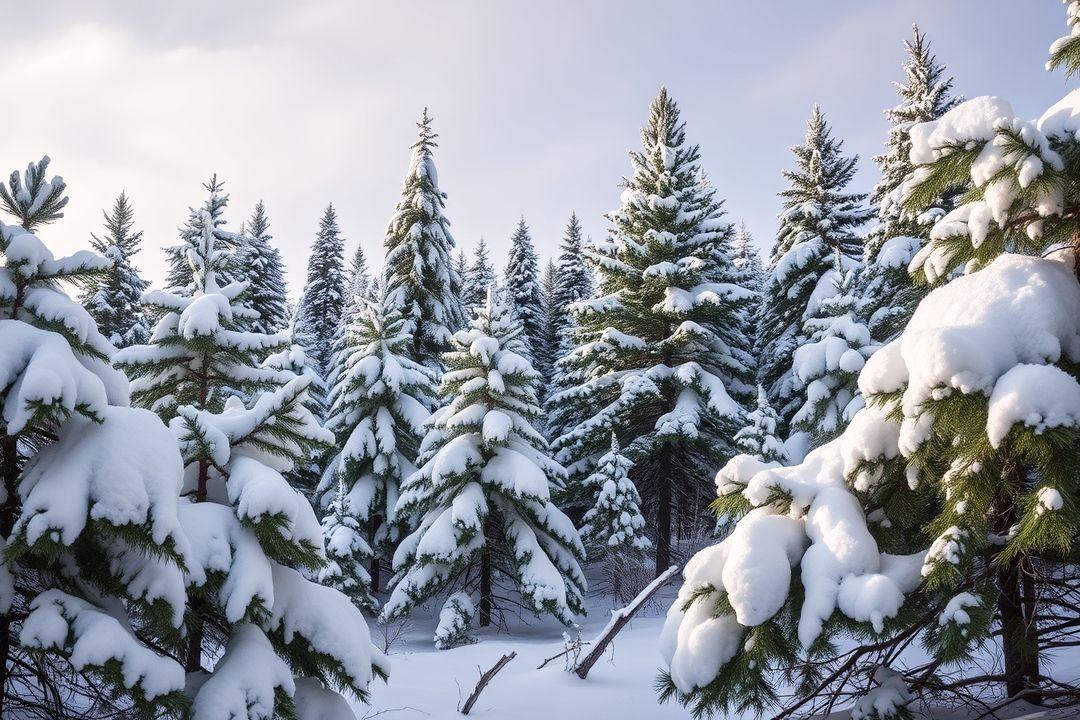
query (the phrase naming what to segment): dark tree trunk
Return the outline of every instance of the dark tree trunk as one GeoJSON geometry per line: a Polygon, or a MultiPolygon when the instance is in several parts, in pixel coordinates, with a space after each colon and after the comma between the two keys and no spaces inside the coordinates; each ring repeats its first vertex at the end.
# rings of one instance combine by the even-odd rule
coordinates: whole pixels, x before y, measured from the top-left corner
{"type": "MultiPolygon", "coordinates": [[[[373,555],[370,566],[371,588],[371,592],[374,594],[379,593],[381,577],[380,579],[381,561],[378,550],[375,546],[373,541],[372,547],[373,555]]],[[[378,529],[380,519],[376,516],[372,516],[369,521],[369,527],[368,531],[369,537],[373,540],[378,529]]]]}
{"type": "Polygon", "coordinates": [[[672,488],[670,446],[665,445],[660,453],[656,463],[657,471],[656,477],[657,511],[655,570],[655,577],[658,577],[671,566],[672,508],[672,488]]]}
{"type": "Polygon", "coordinates": [[[493,604],[493,590],[492,577],[493,573],[491,548],[494,540],[494,519],[490,513],[484,523],[485,546],[481,556],[480,598],[479,611],[479,626],[488,627],[491,623],[493,604]]]}

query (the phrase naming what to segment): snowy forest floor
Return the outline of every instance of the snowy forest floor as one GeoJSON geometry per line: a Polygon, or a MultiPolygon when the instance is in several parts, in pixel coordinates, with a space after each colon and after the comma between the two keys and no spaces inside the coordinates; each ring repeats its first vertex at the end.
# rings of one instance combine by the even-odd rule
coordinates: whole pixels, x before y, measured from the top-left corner
{"type": "MultiPolygon", "coordinates": [[[[654,684],[662,663],[657,642],[667,609],[677,593],[676,583],[662,589],[617,636],[603,659],[594,666],[586,681],[567,671],[563,657],[552,661],[542,669],[536,669],[545,659],[564,651],[563,632],[575,633],[551,618],[518,617],[509,613],[505,628],[474,632],[479,642],[448,650],[436,650],[432,639],[437,621],[437,604],[418,610],[404,623],[387,628],[372,626],[372,641],[382,647],[389,636],[393,638],[388,651],[392,665],[390,683],[374,683],[370,705],[356,704],[357,716],[362,720],[462,720],[458,709],[473,690],[481,672],[489,669],[505,654],[516,651],[517,655],[488,685],[468,717],[492,720],[570,720],[617,717],[621,720],[687,720],[689,712],[676,703],[658,704],[654,684]]],[[[610,594],[593,593],[588,597],[588,616],[579,619],[582,640],[591,641],[605,625],[616,604],[610,594]]],[[[996,714],[1002,720],[1058,720],[1080,717],[1076,710],[1049,710],[1018,704],[996,714]]],[[[955,710],[938,709],[921,712],[920,717],[936,720],[970,720],[973,713],[955,710]]],[[[827,720],[847,720],[849,711],[837,711],[827,720]]],[[[752,713],[744,717],[729,716],[723,720],[750,720],[752,713]]],[[[1069,662],[1063,669],[1067,672],[1077,666],[1069,662]]]]}

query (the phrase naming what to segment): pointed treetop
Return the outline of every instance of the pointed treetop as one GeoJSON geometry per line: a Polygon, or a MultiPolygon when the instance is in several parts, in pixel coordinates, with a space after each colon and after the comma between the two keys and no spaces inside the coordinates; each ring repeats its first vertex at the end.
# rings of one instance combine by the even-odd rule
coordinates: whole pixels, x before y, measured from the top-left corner
{"type": "Polygon", "coordinates": [[[613,455],[618,454],[620,450],[620,446],[616,432],[612,432],[611,437],[611,452],[613,455]]]}
{"type": "Polygon", "coordinates": [[[425,107],[417,124],[418,130],[418,139],[411,147],[425,154],[429,153],[431,148],[439,147],[436,139],[440,136],[432,130],[432,122],[433,118],[429,115],[427,106],[425,107]]]}
{"type": "Polygon", "coordinates": [[[24,229],[31,231],[36,227],[52,222],[63,217],[62,209],[68,204],[68,198],[65,194],[66,182],[58,175],[49,180],[44,179],[51,159],[46,155],[39,161],[29,163],[24,176],[20,176],[19,171],[12,171],[7,186],[0,184],[0,201],[7,210],[18,218],[24,229]]]}

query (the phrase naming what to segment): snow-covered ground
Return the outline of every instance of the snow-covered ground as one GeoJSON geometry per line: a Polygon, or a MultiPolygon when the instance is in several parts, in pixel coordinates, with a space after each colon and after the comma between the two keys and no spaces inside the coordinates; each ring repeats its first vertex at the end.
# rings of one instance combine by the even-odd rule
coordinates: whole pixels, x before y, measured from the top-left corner
{"type": "MultiPolygon", "coordinates": [[[[478,643],[443,651],[435,650],[432,639],[437,620],[432,613],[416,612],[402,637],[389,649],[392,668],[389,684],[373,683],[370,706],[357,705],[357,717],[387,720],[460,720],[458,709],[473,690],[481,670],[487,670],[503,655],[516,650],[517,656],[489,683],[469,716],[494,720],[569,720],[618,716],[625,720],[661,720],[689,718],[689,713],[676,703],[658,705],[653,685],[662,662],[656,644],[667,606],[674,597],[675,587],[666,588],[619,633],[603,659],[595,665],[586,681],[567,671],[561,658],[538,670],[544,659],[563,651],[565,628],[552,619],[510,620],[511,634],[495,631],[477,633],[478,643]]],[[[580,620],[582,638],[589,641],[606,625],[612,606],[610,596],[589,598],[589,614],[580,620]]],[[[381,629],[373,626],[373,642],[382,643],[381,629]]]]}

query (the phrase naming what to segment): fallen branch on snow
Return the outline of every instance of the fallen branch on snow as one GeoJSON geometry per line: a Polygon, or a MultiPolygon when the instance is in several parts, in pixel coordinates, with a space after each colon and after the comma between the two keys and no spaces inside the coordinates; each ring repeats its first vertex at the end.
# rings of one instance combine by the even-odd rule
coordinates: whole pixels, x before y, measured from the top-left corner
{"type": "Polygon", "coordinates": [[[608,623],[592,643],[593,648],[577,666],[575,672],[580,678],[585,679],[593,665],[602,657],[607,647],[616,635],[632,618],[650,597],[677,575],[680,566],[672,565],[644,589],[625,607],[612,611],[612,616],[608,623]]]}
{"type": "Polygon", "coordinates": [[[482,691],[495,675],[516,656],[516,651],[512,651],[509,655],[503,655],[497,663],[487,671],[482,673],[473,692],[468,698],[460,711],[463,715],[468,715],[482,691]]]}

